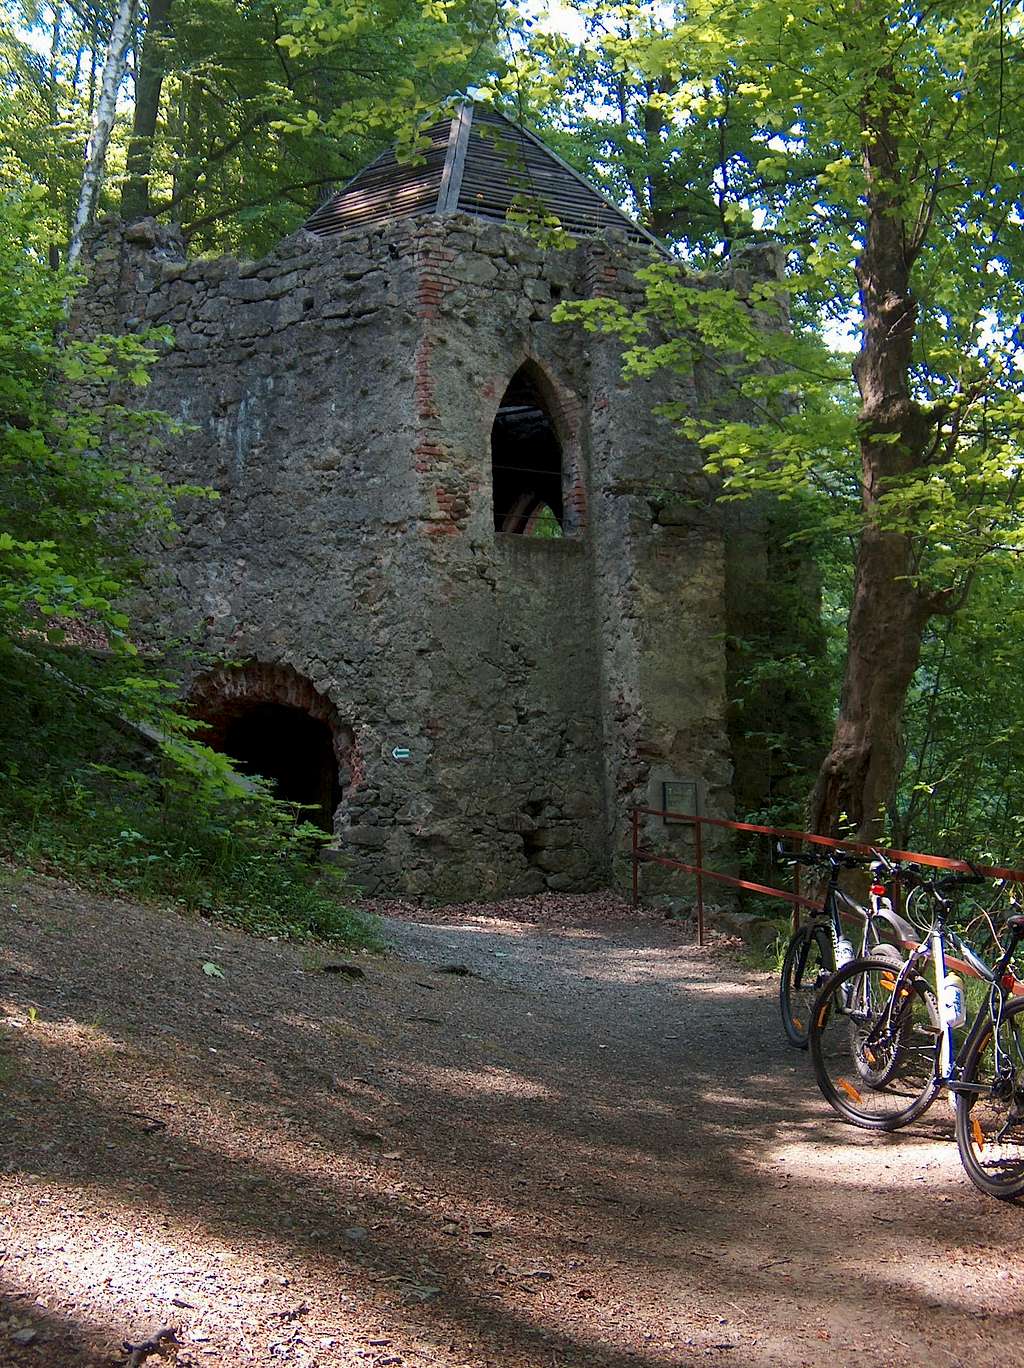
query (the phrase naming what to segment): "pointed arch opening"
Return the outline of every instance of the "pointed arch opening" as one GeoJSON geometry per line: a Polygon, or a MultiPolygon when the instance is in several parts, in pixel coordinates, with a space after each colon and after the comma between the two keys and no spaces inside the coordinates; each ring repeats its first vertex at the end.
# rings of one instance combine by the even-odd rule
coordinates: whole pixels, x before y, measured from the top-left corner
{"type": "Polygon", "coordinates": [[[537,377],[528,362],[516,372],[506,390],[494,420],[491,437],[493,510],[495,531],[520,535],[550,538],[563,537],[566,530],[564,490],[565,478],[563,446],[537,377]]]}

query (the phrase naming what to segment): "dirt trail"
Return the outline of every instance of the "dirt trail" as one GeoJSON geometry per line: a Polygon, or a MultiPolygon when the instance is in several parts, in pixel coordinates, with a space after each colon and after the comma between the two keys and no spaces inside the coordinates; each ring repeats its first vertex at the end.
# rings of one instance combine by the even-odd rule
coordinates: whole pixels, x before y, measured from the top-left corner
{"type": "Polygon", "coordinates": [[[324,956],[41,883],[8,880],[0,891],[0,1364],[71,1368],[117,1362],[118,1343],[179,1325],[181,1364],[240,1364],[653,1368],[687,1363],[821,1365],[856,1355],[860,1364],[1000,1365],[1018,1360],[1022,1279],[1021,1213],[983,1200],[962,1177],[944,1104],[904,1137],[873,1137],[831,1121],[802,1057],[783,1045],[771,980],[718,951],[698,951],[662,923],[593,919],[608,906],[579,899],[389,922],[395,957],[358,957],[364,978],[323,970],[324,956]]]}

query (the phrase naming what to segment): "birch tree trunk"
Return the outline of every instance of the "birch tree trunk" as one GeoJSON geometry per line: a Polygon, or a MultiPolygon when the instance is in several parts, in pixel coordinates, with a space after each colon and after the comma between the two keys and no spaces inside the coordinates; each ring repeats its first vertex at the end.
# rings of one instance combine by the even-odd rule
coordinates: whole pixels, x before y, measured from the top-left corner
{"type": "Polygon", "coordinates": [[[117,94],[124,76],[126,51],[134,17],[136,0],[118,0],[118,7],[104,59],[99,92],[92,118],[78,205],[68,250],[68,265],[74,266],[81,252],[83,233],[94,212],[105,171],[107,151],[116,113],[117,94]]]}

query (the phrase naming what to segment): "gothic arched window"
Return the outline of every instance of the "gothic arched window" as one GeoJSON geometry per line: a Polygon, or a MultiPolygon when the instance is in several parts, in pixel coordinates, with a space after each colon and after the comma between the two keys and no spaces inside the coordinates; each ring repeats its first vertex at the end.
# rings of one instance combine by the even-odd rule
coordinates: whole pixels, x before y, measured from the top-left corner
{"type": "Polygon", "coordinates": [[[495,418],[491,436],[494,522],[496,531],[523,535],[558,537],[564,535],[563,458],[562,447],[546,404],[528,368],[523,366],[509,384],[495,418]]]}

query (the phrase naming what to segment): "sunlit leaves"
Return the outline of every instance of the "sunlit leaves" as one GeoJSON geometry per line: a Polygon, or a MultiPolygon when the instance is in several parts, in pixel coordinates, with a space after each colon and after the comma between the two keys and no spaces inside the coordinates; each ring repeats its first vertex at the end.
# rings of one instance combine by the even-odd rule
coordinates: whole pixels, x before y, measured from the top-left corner
{"type": "Polygon", "coordinates": [[[98,626],[112,645],[132,652],[120,600],[139,569],[139,548],[146,537],[171,527],[168,490],[141,462],[141,454],[160,429],[159,415],[130,409],[110,398],[111,383],[135,388],[144,383],[157,338],[97,336],[87,339],[65,335],[65,307],[75,281],[65,273],[50,271],[34,245],[39,233],[40,199],[0,199],[0,413],[0,638],[20,640],[27,633],[50,633],[51,619],[85,618],[98,626]]]}

